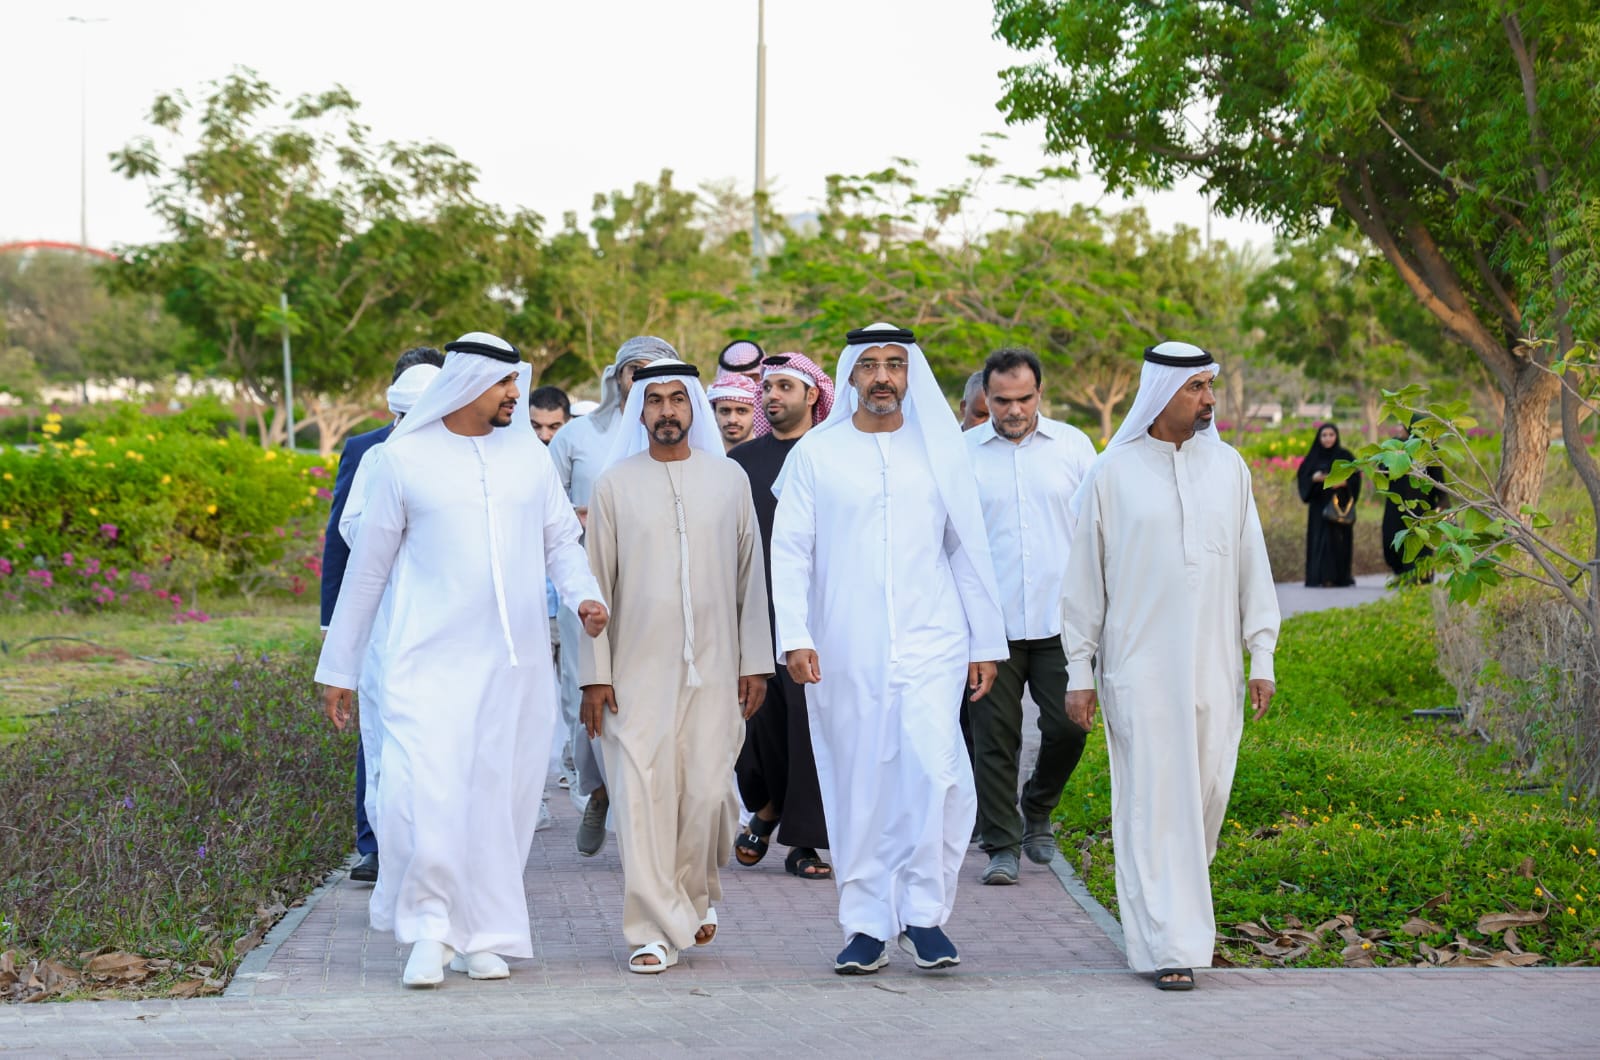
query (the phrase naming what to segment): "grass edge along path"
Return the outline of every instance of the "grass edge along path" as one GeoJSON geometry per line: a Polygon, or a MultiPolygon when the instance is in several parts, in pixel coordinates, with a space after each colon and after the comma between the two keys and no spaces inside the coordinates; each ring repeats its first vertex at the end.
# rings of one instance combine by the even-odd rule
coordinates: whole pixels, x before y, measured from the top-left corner
{"type": "Polygon", "coordinates": [[[0,801],[8,810],[0,847],[0,998],[16,999],[214,993],[288,906],[302,900],[348,852],[353,733],[333,733],[312,700],[312,653],[294,652],[185,671],[168,695],[102,700],[44,720],[22,739],[0,748],[0,801]]]}
{"type": "MultiPolygon", "coordinates": [[[[1515,795],[1526,782],[1503,748],[1483,745],[1453,726],[1408,718],[1413,709],[1454,703],[1454,692],[1436,670],[1429,590],[1415,588],[1363,607],[1300,614],[1284,622],[1276,660],[1278,694],[1267,720],[1246,723],[1233,793],[1211,874],[1220,964],[1322,966],[1600,964],[1600,857],[1594,816],[1551,789],[1515,795]]],[[[1115,914],[1114,852],[1110,836],[1110,788],[1103,726],[1098,726],[1055,814],[1062,848],[1093,896],[1115,914]]]]}

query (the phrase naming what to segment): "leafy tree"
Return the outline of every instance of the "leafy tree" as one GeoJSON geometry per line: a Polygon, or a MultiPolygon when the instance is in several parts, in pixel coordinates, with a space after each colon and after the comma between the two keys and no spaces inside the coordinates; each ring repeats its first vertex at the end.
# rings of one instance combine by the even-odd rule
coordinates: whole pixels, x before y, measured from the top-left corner
{"type": "Polygon", "coordinates": [[[1471,371],[1470,353],[1446,340],[1436,319],[1425,312],[1361,235],[1330,227],[1299,240],[1279,240],[1277,259],[1251,282],[1245,318],[1262,331],[1264,343],[1274,357],[1302,368],[1310,379],[1354,393],[1362,405],[1364,437],[1377,441],[1385,389],[1399,389],[1424,374],[1430,364],[1453,372],[1471,371]]]}
{"type": "MultiPolygon", "coordinates": [[[[1220,3],[1209,0],[996,0],[996,35],[1031,58],[1005,72],[1002,106],[1011,121],[1042,119],[1050,151],[1084,155],[1114,191],[1169,186],[1181,177],[1199,177],[1222,213],[1267,219],[1291,236],[1321,228],[1330,216],[1364,233],[1418,302],[1482,360],[1503,392],[1506,416],[1498,489],[1514,508],[1538,496],[1551,432],[1548,409],[1563,386],[1550,369],[1594,330],[1600,267],[1592,236],[1600,208],[1600,153],[1594,150],[1594,85],[1600,82],[1600,16],[1588,0],[1509,4],[1479,0],[1220,3]]],[[[1600,505],[1600,471],[1582,447],[1569,447],[1594,499],[1600,505]]],[[[1563,399],[1563,422],[1577,417],[1581,404],[1563,399]]]]}
{"type": "Polygon", "coordinates": [[[267,423],[266,408],[281,405],[281,334],[285,324],[294,337],[296,393],[326,452],[376,405],[397,353],[411,345],[438,343],[468,329],[499,330],[520,307],[504,295],[506,279],[526,261],[522,245],[539,230],[537,217],[523,213],[510,221],[473,195],[477,171],[440,143],[374,142],[368,128],[353,119],[359,103],[342,87],[295,100],[281,116],[278,94],[255,73],[242,69],[211,85],[198,107],[180,93],[157,97],[149,118],[157,131],[176,143],[192,141],[178,158],[167,159],[148,136],[112,156],[116,170],[150,186],[150,206],[171,234],[168,241],[125,249],[112,280],[119,289],[162,294],[168,310],[217,356],[226,371],[254,400],[263,444],[286,440],[284,416],[267,423]]]}

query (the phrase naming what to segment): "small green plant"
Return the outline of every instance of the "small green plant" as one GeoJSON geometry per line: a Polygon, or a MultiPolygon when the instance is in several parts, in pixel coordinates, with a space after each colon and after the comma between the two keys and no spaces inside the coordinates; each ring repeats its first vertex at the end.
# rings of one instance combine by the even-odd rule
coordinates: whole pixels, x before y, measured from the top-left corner
{"type": "MultiPolygon", "coordinates": [[[[1481,744],[1453,726],[1410,718],[1411,710],[1451,704],[1455,693],[1436,670],[1428,589],[1414,588],[1368,606],[1299,615],[1285,622],[1277,658],[1278,694],[1267,720],[1246,724],[1233,793],[1211,874],[1221,954],[1231,962],[1300,965],[1458,963],[1516,958],[1516,963],[1600,964],[1600,865],[1594,819],[1558,790],[1522,777],[1508,748],[1481,744]]],[[[1094,736],[1058,809],[1064,851],[1099,900],[1115,909],[1114,852],[1110,838],[1109,778],[1103,738],[1094,736]]]]}
{"type": "Polygon", "coordinates": [[[96,954],[115,953],[158,963],[144,990],[178,981],[220,983],[285,905],[305,894],[338,863],[350,843],[349,802],[352,737],[327,727],[311,696],[311,654],[307,652],[279,658],[261,657],[174,675],[163,685],[131,698],[111,697],[58,714],[0,750],[0,803],[9,808],[0,836],[0,947],[88,974],[96,954]]]}

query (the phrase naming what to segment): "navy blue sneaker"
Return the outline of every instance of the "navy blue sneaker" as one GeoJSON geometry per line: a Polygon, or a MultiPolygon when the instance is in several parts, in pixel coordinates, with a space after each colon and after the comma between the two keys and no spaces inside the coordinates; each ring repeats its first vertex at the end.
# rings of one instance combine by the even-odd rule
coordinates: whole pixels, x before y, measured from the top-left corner
{"type": "Polygon", "coordinates": [[[854,934],[849,943],[836,958],[834,969],[840,975],[862,975],[873,974],[888,964],[885,942],[862,933],[854,934]]]}
{"type": "Polygon", "coordinates": [[[912,955],[918,968],[933,970],[952,967],[960,963],[960,958],[954,945],[939,927],[915,927],[907,926],[899,937],[899,946],[912,955]]]}

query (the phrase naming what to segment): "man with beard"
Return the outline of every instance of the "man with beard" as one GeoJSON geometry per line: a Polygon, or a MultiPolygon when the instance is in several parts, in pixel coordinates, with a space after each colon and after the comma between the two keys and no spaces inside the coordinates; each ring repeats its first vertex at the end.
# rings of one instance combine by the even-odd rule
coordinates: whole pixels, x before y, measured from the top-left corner
{"type": "Polygon", "coordinates": [[[974,822],[976,796],[957,721],[956,697],[964,684],[975,701],[989,692],[997,661],[1009,653],[975,482],[958,427],[912,332],[881,323],[849,334],[839,364],[839,399],[827,420],[807,434],[790,454],[780,478],[772,541],[773,597],[782,663],[807,691],[807,704],[847,944],[833,964],[839,974],[871,974],[887,964],[886,941],[894,937],[922,969],[948,968],[960,958],[943,929],[953,907],[959,871],[974,822]]]}
{"type": "Polygon", "coordinates": [[[1134,405],[1074,496],[1075,527],[1062,604],[1062,639],[1068,662],[1067,713],[1087,731],[1103,698],[1112,781],[1112,823],[1118,900],[1130,968],[1150,974],[1162,990],[1192,990],[1195,967],[1210,967],[1216,937],[1209,874],[1233,781],[1247,692],[1240,647],[1251,657],[1248,699],[1257,721],[1266,714],[1275,690],[1272,668],[1280,615],[1247,465],[1213,428],[1215,360],[1192,344],[1168,341],[1147,349],[1134,405]]]}
{"type": "Polygon", "coordinates": [[[623,935],[634,948],[628,970],[649,975],[673,966],[684,948],[709,944],[717,930],[718,868],[725,863],[739,815],[729,782],[747,719],[760,707],[773,666],[759,531],[745,475],[724,455],[695,366],[664,359],[638,371],[609,464],[594,487],[587,543],[591,567],[617,617],[606,634],[581,646],[582,723],[604,746],[624,875],[623,935]]]}
{"type": "Polygon", "coordinates": [[[716,422],[726,451],[748,440],[752,435],[752,429],[761,393],[759,384],[742,375],[724,375],[718,377],[706,393],[716,418],[716,422]]]}
{"type": "Polygon", "coordinates": [[[477,980],[510,975],[502,956],[533,956],[523,873],[533,836],[556,715],[542,584],[547,572],[593,637],[608,617],[578,541],[578,524],[520,400],[532,373],[513,346],[490,334],[470,333],[448,345],[445,365],[383,447],[366,489],[359,528],[316,673],[326,716],[341,730],[348,724],[379,605],[392,586],[392,609],[382,658],[378,838],[383,859],[370,907],[371,926],[413,946],[401,981],[409,987],[440,983],[445,963],[477,980]]]}
{"type": "MultiPolygon", "coordinates": [[[[601,380],[601,404],[561,429],[550,444],[550,455],[581,524],[585,522],[593,484],[604,467],[613,444],[622,427],[622,408],[630,392],[635,371],[661,358],[678,359],[675,348],[655,336],[637,336],[623,342],[601,380]]],[[[563,652],[559,669],[563,719],[571,733],[562,764],[584,810],[575,838],[580,855],[594,856],[604,847],[609,803],[602,752],[583,730],[579,718],[581,699],[578,682],[576,651],[563,652]]],[[[556,615],[561,643],[578,644],[580,623],[570,609],[562,607],[556,615]]]]}
{"type": "MultiPolygon", "coordinates": [[[[777,840],[791,848],[784,865],[789,873],[807,879],[829,879],[833,870],[818,854],[828,843],[804,692],[783,667],[769,682],[764,708],[748,721],[736,772],[741,799],[755,811],[736,843],[735,856],[744,866],[756,866],[768,852],[770,835],[781,825],[777,840]]],[[[734,448],[728,455],[746,471],[768,561],[765,574],[771,598],[770,544],[777,499],[772,489],[791,450],[814,424],[823,421],[831,410],[834,398],[833,382],[814,361],[800,353],[786,353],[765,359],[762,389],[770,433],[734,448]]]]}
{"type": "Polygon", "coordinates": [[[972,706],[980,844],[991,860],[981,879],[991,885],[1018,883],[1021,852],[1038,865],[1049,864],[1056,852],[1050,817],[1082,753],[1086,732],[1065,716],[1066,662],[1060,639],[1060,600],[1072,528],[1070,501],[1096,455],[1092,442],[1078,429],[1039,414],[1043,371],[1037,354],[1024,348],[1004,348],[990,355],[981,373],[990,420],[963,435],[975,474],[1000,592],[1010,656],[1000,662],[991,692],[972,706]],[[1019,814],[1017,785],[1022,738],[1024,686],[1037,706],[1041,742],[1034,769],[1022,790],[1019,814]]]}

